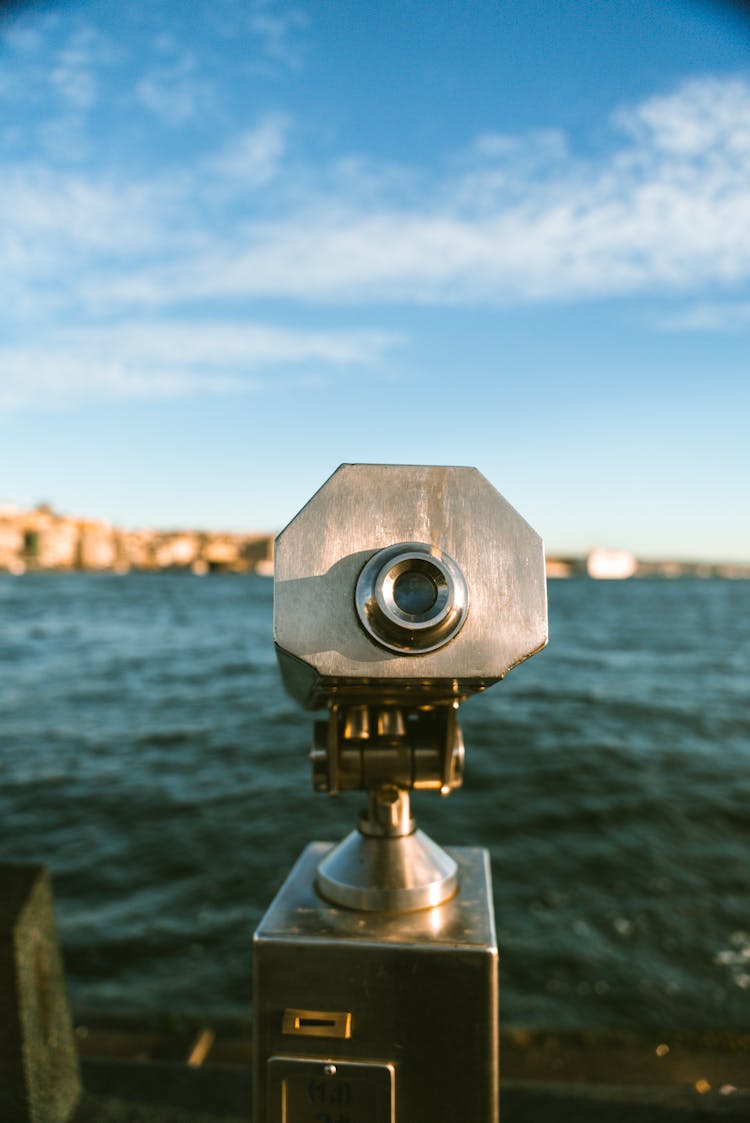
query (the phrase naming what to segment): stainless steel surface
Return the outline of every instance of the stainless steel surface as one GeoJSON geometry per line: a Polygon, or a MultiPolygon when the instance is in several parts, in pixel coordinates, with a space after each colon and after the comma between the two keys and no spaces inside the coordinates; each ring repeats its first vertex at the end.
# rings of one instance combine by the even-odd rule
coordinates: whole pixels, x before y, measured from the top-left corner
{"type": "Polygon", "coordinates": [[[346,908],[397,913],[435,906],[452,897],[458,888],[456,864],[440,847],[415,827],[410,811],[409,793],[392,783],[368,793],[368,809],[360,818],[357,831],[353,832],[325,856],[318,869],[316,885],[321,895],[329,901],[346,908]]]}
{"type": "MultiPolygon", "coordinates": [[[[279,1116],[267,1113],[278,1101],[278,1077],[272,1063],[296,1061],[333,1066],[339,1073],[346,1064],[361,1062],[391,1066],[393,1074],[393,1120],[399,1123],[498,1123],[498,1079],[497,954],[487,852],[459,847],[449,851],[459,869],[461,889],[451,900],[435,908],[394,916],[383,913],[363,913],[335,907],[320,899],[312,884],[317,866],[331,850],[331,844],[316,842],[307,847],[260,924],[255,936],[255,1105],[253,1119],[258,1123],[277,1123],[279,1116]],[[284,1014],[290,1009],[351,1012],[351,1038],[329,1037],[298,1039],[283,1032],[284,1014]]],[[[351,1123],[369,1123],[369,1116],[350,1111],[351,1123]]],[[[289,1115],[289,1123],[308,1118],[289,1115]]]]}
{"type": "MultiPolygon", "coordinates": [[[[467,694],[484,688],[546,643],[546,584],[542,543],[536,534],[475,469],[384,465],[342,465],[278,537],[275,558],[274,634],[284,681],[292,695],[309,706],[329,705],[328,724],[316,723],[312,757],[314,789],[336,793],[342,790],[433,789],[445,795],[462,783],[464,747],[455,709],[467,694]]],[[[455,892],[455,872],[440,851],[421,835],[406,836],[404,814],[400,816],[402,840],[391,845],[375,838],[388,817],[371,802],[371,814],[360,824],[361,839],[351,835],[319,871],[319,885],[328,898],[348,908],[403,910],[432,906],[455,892]]]]}
{"type": "Polygon", "coordinates": [[[393,1064],[370,1061],[322,1063],[320,1059],[281,1055],[270,1058],[268,1065],[268,1123],[395,1123],[394,1095],[395,1073],[393,1064]]]}
{"type": "Polygon", "coordinates": [[[322,860],[317,871],[316,885],[322,897],[334,904],[353,910],[380,911],[396,914],[429,908],[440,904],[454,896],[458,887],[457,864],[445,851],[419,829],[405,835],[389,837],[376,837],[363,833],[361,829],[353,831],[322,860]]]}
{"type": "Polygon", "coordinates": [[[542,540],[474,468],[344,464],[277,538],[275,558],[274,639],[286,688],[309,708],[328,707],[328,720],[316,723],[312,759],[315,790],[368,790],[369,807],[356,830],[336,846],[314,842],[304,852],[255,933],[255,1123],[301,1123],[334,1120],[356,1123],[498,1123],[497,953],[487,854],[476,849],[444,851],[416,828],[409,812],[409,790],[429,787],[445,795],[461,783],[464,747],[456,712],[461,700],[491,684],[547,643],[546,584],[542,540]]]}
{"type": "Polygon", "coordinates": [[[366,562],[358,578],[355,590],[355,605],[360,622],[371,637],[384,648],[404,654],[419,654],[437,650],[455,637],[463,625],[469,607],[466,581],[456,563],[434,545],[415,542],[395,544],[377,552],[366,562]]]}
{"type": "Polygon", "coordinates": [[[345,722],[343,733],[344,740],[357,741],[364,741],[370,738],[370,728],[369,707],[365,705],[350,706],[345,716],[345,722]]]}
{"type": "Polygon", "coordinates": [[[392,783],[368,792],[368,810],[360,816],[359,829],[362,833],[371,837],[389,838],[406,836],[414,832],[415,822],[410,813],[410,801],[409,792],[392,783]]]}
{"type": "Polygon", "coordinates": [[[542,540],[479,472],[471,468],[386,465],[342,465],[278,537],[275,552],[274,635],[285,684],[294,697],[311,708],[321,707],[332,696],[342,696],[353,702],[369,700],[374,695],[396,702],[459,698],[486,687],[545,645],[547,638],[546,586],[542,540]],[[362,627],[355,604],[355,589],[364,565],[378,552],[394,545],[415,542],[425,543],[453,559],[466,581],[470,607],[461,631],[440,648],[421,654],[399,654],[385,649],[362,627]]]}
{"type": "Polygon", "coordinates": [[[384,738],[394,738],[399,739],[404,737],[406,733],[403,712],[400,708],[394,707],[384,709],[379,709],[377,713],[377,732],[379,737],[384,738]]]}
{"type": "MultiPolygon", "coordinates": [[[[435,908],[403,914],[360,914],[355,911],[339,908],[321,899],[315,888],[315,877],[318,866],[335,847],[333,842],[315,841],[307,845],[281,887],[255,933],[256,941],[289,939],[294,942],[343,941],[375,941],[379,944],[442,946],[459,950],[477,947],[496,947],[494,916],[489,888],[491,884],[488,853],[483,849],[470,847],[449,847],[444,851],[457,863],[461,885],[460,892],[450,900],[435,908]]],[[[290,1003],[286,1005],[327,1005],[327,1003],[290,1003]]],[[[335,1004],[338,1008],[349,1008],[344,1004],[335,1004]]]]}
{"type": "Polygon", "coordinates": [[[372,706],[372,716],[363,721],[364,706],[331,708],[328,720],[314,722],[314,741],[311,755],[314,789],[322,792],[368,790],[394,783],[405,789],[436,790],[445,794],[461,786],[463,774],[464,744],[454,704],[446,706],[434,706],[407,713],[408,721],[400,708],[385,710],[372,706]],[[364,728],[364,733],[358,734],[357,726],[364,728]]]}

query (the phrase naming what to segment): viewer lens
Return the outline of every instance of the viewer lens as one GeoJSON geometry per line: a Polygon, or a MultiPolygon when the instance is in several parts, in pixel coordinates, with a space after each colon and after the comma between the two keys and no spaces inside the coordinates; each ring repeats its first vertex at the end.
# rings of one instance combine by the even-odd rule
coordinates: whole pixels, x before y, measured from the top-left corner
{"type": "Polygon", "coordinates": [[[403,571],[395,580],[392,592],[393,599],[398,608],[405,613],[415,616],[423,616],[431,610],[437,599],[438,591],[435,583],[429,575],[417,569],[403,571]]]}
{"type": "Polygon", "coordinates": [[[468,611],[468,591],[464,577],[456,563],[435,545],[418,542],[400,542],[379,550],[368,559],[358,577],[355,590],[355,607],[361,624],[372,639],[386,649],[406,655],[418,655],[437,650],[460,632],[468,611]]]}

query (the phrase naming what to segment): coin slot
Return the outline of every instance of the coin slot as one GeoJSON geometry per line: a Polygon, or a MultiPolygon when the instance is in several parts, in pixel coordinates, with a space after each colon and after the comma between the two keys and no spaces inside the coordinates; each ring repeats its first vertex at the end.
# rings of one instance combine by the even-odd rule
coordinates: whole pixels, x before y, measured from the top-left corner
{"type": "Polygon", "coordinates": [[[282,1033],[287,1035],[327,1037],[336,1038],[349,1038],[351,1034],[351,1013],[294,1009],[286,1009],[282,1021],[282,1033]]]}

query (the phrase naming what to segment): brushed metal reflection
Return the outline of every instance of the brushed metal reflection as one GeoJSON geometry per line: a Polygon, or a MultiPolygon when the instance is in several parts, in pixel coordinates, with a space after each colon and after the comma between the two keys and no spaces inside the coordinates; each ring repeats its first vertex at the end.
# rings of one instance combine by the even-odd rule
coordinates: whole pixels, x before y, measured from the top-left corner
{"type": "Polygon", "coordinates": [[[533,529],[475,468],[457,467],[342,464],[277,538],[275,553],[274,637],[286,686],[299,701],[312,708],[322,706],[331,692],[366,687],[395,695],[403,703],[405,691],[420,695],[465,696],[500,679],[507,671],[543,647],[547,641],[546,584],[542,541],[533,529]],[[364,564],[378,551],[395,543],[415,541],[432,544],[453,558],[466,580],[471,608],[459,633],[440,649],[417,655],[392,653],[373,641],[359,622],[353,595],[364,564]]]}
{"type": "Polygon", "coordinates": [[[384,838],[368,837],[355,829],[322,860],[317,873],[317,887],[322,896],[333,903],[350,909],[377,910],[398,913],[427,908],[441,903],[454,895],[458,887],[456,862],[421,830],[398,837],[384,838]]]}
{"type": "Polygon", "coordinates": [[[498,960],[487,851],[474,848],[450,848],[459,869],[460,890],[452,900],[434,908],[394,916],[338,908],[321,899],[314,889],[315,870],[331,848],[331,843],[314,842],[305,849],[259,926],[254,941],[255,972],[254,1015],[255,1034],[254,1121],[267,1121],[271,1058],[299,1056],[325,1063],[372,1061],[392,1065],[395,1075],[395,1119],[400,1123],[498,1123],[498,960]],[[348,1040],[296,1039],[282,1034],[284,1013],[288,1008],[345,1010],[351,1012],[352,1035],[348,1040]]]}
{"type": "Polygon", "coordinates": [[[333,1063],[317,1058],[279,1055],[270,1059],[268,1066],[268,1123],[360,1123],[395,1123],[394,1091],[394,1065],[369,1061],[364,1062],[338,1061],[333,1063]]]}

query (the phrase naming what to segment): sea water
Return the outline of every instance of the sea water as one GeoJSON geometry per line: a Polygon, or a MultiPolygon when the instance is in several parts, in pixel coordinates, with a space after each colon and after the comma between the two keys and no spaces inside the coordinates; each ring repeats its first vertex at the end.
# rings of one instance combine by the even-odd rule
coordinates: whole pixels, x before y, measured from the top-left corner
{"type": "MultiPolygon", "coordinates": [[[[0,859],[46,863],[52,871],[59,925],[73,1002],[77,1010],[249,1014],[251,1007],[251,938],[255,925],[298,853],[311,838],[339,839],[353,826],[362,796],[332,798],[312,793],[308,759],[311,720],[281,690],[271,639],[272,582],[262,577],[163,574],[0,576],[0,859]]],[[[445,800],[426,792],[414,799],[419,824],[441,844],[483,845],[491,851],[501,961],[501,1019],[506,1024],[548,1027],[749,1028],[750,1007],[750,582],[711,580],[598,582],[577,579],[550,584],[550,647],[461,709],[467,750],[464,788],[445,800]]]]}

